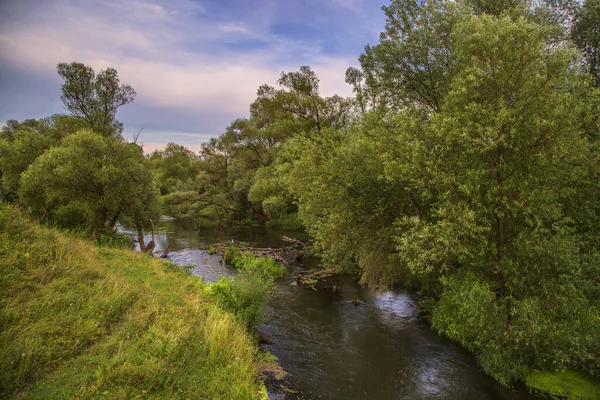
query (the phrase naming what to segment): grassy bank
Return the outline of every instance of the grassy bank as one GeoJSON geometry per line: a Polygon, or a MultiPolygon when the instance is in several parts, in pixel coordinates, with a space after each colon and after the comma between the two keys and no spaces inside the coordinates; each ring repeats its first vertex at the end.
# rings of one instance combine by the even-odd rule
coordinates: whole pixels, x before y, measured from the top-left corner
{"type": "Polygon", "coordinates": [[[17,209],[0,206],[0,384],[0,398],[22,397],[26,398],[170,398],[241,399],[264,398],[267,394],[256,370],[260,357],[253,341],[240,321],[218,308],[204,292],[204,286],[201,281],[146,255],[129,251],[96,247],[88,242],[66,237],[54,231],[34,225],[17,209]]]}

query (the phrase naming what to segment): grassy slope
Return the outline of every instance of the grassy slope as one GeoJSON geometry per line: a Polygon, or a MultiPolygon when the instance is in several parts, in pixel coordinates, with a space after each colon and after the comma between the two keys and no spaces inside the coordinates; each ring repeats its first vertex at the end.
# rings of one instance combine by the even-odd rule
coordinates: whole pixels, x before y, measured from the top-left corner
{"type": "Polygon", "coordinates": [[[170,398],[248,399],[265,397],[265,389],[258,379],[256,347],[239,322],[219,309],[206,298],[201,281],[160,261],[139,253],[97,247],[87,242],[76,240],[30,223],[18,210],[0,204],[0,398],[20,397],[29,398],[170,398]]]}

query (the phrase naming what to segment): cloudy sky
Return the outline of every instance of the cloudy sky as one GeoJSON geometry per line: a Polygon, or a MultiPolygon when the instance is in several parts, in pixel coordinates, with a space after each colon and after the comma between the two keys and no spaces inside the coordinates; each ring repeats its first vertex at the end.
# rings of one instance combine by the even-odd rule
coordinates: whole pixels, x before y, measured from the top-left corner
{"type": "Polygon", "coordinates": [[[121,108],[117,116],[125,125],[124,137],[129,138],[140,129],[144,128],[140,138],[146,152],[170,142],[182,143],[197,152],[201,143],[220,134],[233,119],[246,116],[259,84],[275,84],[280,72],[297,70],[301,65],[309,65],[319,74],[322,95],[350,95],[351,91],[344,81],[344,72],[348,66],[357,65],[357,58],[366,43],[375,44],[384,25],[383,0],[0,0],[0,124],[9,119],[39,118],[63,111],[60,99],[60,79],[56,73],[56,63],[78,61],[92,66],[97,70],[110,66],[117,69],[122,82],[130,84],[137,92],[136,102],[121,108]]]}

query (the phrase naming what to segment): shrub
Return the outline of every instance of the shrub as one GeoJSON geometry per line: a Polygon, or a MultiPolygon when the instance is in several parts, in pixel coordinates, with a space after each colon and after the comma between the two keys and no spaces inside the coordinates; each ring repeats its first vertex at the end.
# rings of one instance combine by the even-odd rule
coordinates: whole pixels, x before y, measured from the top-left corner
{"type": "Polygon", "coordinates": [[[134,249],[135,245],[132,238],[128,234],[124,233],[120,233],[115,230],[108,230],[103,232],[100,238],[100,245],[112,248],[127,249],[134,249]]]}
{"type": "Polygon", "coordinates": [[[285,277],[287,271],[284,265],[276,262],[273,259],[264,257],[256,257],[252,254],[248,252],[245,252],[241,254],[236,253],[230,263],[238,269],[253,275],[257,275],[265,279],[273,280],[279,278],[285,277]]]}
{"type": "Polygon", "coordinates": [[[226,250],[224,254],[224,258],[225,262],[229,263],[233,262],[232,261],[237,255],[238,254],[237,249],[235,246],[229,246],[226,250]]]}
{"type": "Polygon", "coordinates": [[[249,273],[244,273],[230,279],[222,278],[217,282],[206,286],[205,293],[209,295],[221,308],[234,314],[246,326],[249,331],[255,330],[264,320],[264,308],[270,296],[273,286],[272,281],[263,279],[260,275],[249,273]]]}

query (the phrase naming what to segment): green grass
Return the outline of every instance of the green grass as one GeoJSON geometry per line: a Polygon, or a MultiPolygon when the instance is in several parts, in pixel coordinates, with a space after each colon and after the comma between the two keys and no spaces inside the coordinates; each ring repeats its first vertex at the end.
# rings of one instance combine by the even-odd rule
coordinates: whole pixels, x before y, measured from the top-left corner
{"type": "Polygon", "coordinates": [[[221,278],[218,282],[206,285],[205,291],[219,306],[235,315],[251,334],[265,320],[264,308],[274,288],[274,280],[285,277],[288,271],[284,265],[266,257],[255,257],[251,252],[239,252],[235,246],[229,246],[224,253],[224,260],[237,268],[241,273],[229,279],[221,278]]]}
{"type": "Polygon", "coordinates": [[[272,281],[264,279],[260,275],[243,273],[235,277],[228,279],[224,278],[220,278],[218,282],[212,284],[208,284],[205,291],[219,306],[235,315],[251,334],[255,333],[257,328],[265,320],[264,308],[268,300],[273,289],[273,285],[272,281]]]}
{"type": "Polygon", "coordinates": [[[600,384],[594,382],[588,379],[580,373],[573,371],[567,371],[558,373],[540,372],[531,374],[524,380],[528,387],[534,391],[550,397],[550,398],[563,399],[592,400],[600,399],[600,384]]]}
{"type": "Polygon", "coordinates": [[[252,338],[239,320],[217,306],[206,293],[202,281],[149,256],[131,251],[98,247],[86,241],[78,240],[32,224],[18,209],[0,205],[0,345],[0,398],[50,399],[87,398],[129,399],[136,398],[250,399],[267,397],[257,367],[265,362],[252,338]]]}

